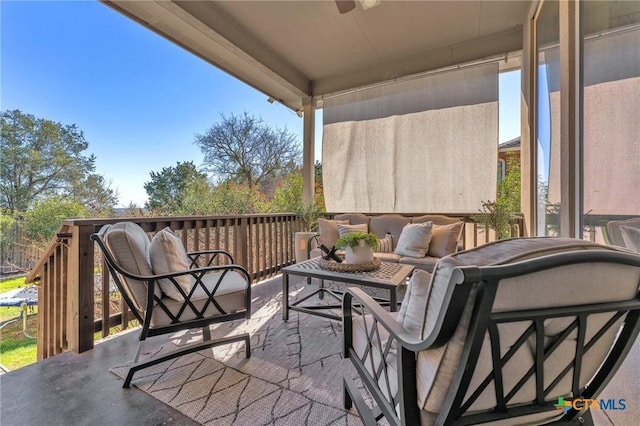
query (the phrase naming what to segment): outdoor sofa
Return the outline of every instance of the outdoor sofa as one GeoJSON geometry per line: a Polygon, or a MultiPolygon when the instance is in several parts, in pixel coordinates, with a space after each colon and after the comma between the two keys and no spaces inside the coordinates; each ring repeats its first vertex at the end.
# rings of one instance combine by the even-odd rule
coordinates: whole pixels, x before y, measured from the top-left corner
{"type": "Polygon", "coordinates": [[[359,213],[336,214],[331,220],[325,219],[319,219],[319,231],[317,235],[311,238],[308,246],[308,258],[318,257],[324,253],[319,247],[321,244],[329,248],[333,247],[339,237],[338,228],[340,224],[356,225],[367,224],[367,232],[375,233],[379,239],[390,238],[391,244],[384,252],[379,248],[373,255],[384,262],[399,263],[413,265],[418,269],[431,272],[439,259],[455,252],[458,248],[465,223],[461,219],[440,215],[430,215],[408,216],[397,214],[386,214],[371,216],[359,213]],[[401,234],[406,225],[415,224],[423,224],[427,222],[432,222],[431,239],[426,248],[426,256],[416,255],[408,256],[396,253],[401,234]],[[318,243],[313,243],[314,238],[318,243]]]}

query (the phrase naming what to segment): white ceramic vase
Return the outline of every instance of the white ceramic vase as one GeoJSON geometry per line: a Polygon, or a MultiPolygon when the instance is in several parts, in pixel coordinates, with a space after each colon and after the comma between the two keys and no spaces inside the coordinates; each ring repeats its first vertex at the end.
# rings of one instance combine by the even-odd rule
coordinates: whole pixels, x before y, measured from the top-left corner
{"type": "Polygon", "coordinates": [[[359,245],[353,248],[349,247],[345,247],[345,259],[347,263],[352,264],[359,264],[368,263],[372,262],[374,257],[373,253],[373,249],[362,240],[359,245]]]}

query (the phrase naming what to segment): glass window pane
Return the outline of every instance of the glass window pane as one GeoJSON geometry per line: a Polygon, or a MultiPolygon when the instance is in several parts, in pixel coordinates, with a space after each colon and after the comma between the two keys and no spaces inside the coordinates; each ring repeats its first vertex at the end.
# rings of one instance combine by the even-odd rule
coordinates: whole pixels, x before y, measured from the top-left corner
{"type": "Polygon", "coordinates": [[[583,210],[584,238],[623,246],[640,251],[640,47],[640,2],[601,2],[582,2],[584,83],[583,92],[583,210]]]}

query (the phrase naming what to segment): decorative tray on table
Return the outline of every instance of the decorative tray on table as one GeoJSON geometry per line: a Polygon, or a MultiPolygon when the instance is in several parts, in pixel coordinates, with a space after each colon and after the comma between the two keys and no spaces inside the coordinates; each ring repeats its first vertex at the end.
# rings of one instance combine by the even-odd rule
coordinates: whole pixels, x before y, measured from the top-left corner
{"type": "Polygon", "coordinates": [[[377,269],[381,266],[381,262],[378,258],[374,257],[373,261],[368,263],[358,264],[350,264],[345,262],[339,263],[333,260],[328,260],[321,258],[318,263],[319,266],[324,269],[336,272],[365,272],[372,271],[377,269]]]}

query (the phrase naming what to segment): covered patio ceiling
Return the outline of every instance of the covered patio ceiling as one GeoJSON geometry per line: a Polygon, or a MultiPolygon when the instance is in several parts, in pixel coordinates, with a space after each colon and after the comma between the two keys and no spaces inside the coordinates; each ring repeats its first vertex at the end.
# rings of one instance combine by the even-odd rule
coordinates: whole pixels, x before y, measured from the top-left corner
{"type": "Polygon", "coordinates": [[[109,6],[294,110],[300,111],[312,96],[319,100],[326,95],[458,64],[499,56],[522,49],[522,31],[531,1],[404,1],[382,0],[378,6],[365,11],[357,0],[355,10],[340,15],[335,1],[174,1],[102,0],[109,6]]]}

